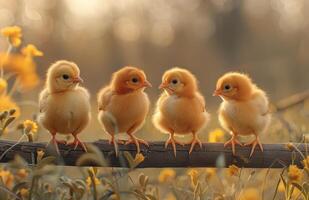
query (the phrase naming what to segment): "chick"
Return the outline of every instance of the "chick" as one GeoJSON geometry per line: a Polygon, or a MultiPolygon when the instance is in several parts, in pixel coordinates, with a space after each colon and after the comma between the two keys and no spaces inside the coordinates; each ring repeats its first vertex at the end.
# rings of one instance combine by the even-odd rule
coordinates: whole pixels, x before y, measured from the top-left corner
{"type": "Polygon", "coordinates": [[[59,151],[57,143],[65,143],[62,141],[56,140],[56,134],[58,133],[67,135],[71,133],[74,137],[74,141],[70,144],[75,146],[75,149],[79,144],[86,151],[85,145],[79,140],[77,136],[87,125],[90,120],[90,96],[87,90],[78,84],[84,81],[80,77],[80,70],[76,64],[68,61],[60,60],[50,66],[47,73],[47,78],[45,87],[39,96],[39,107],[40,111],[39,120],[42,125],[51,133],[52,137],[51,141],[54,145],[59,155],[59,151]]]}
{"type": "Polygon", "coordinates": [[[197,135],[197,132],[209,121],[209,115],[206,111],[205,106],[205,100],[198,90],[197,81],[194,75],[186,69],[178,68],[172,68],[164,73],[161,84],[159,88],[164,90],[157,102],[156,110],[153,116],[153,122],[156,128],[163,132],[168,132],[170,135],[165,144],[165,149],[170,144],[172,145],[175,157],[176,157],[176,144],[184,145],[183,143],[176,141],[174,137],[176,133],[180,135],[190,134],[194,135],[190,143],[191,145],[189,153],[191,153],[197,142],[201,148],[202,144],[197,135]]]}
{"type": "Polygon", "coordinates": [[[242,146],[242,144],[236,139],[238,135],[248,136],[253,134],[256,138],[251,142],[244,145],[252,145],[250,156],[251,157],[257,144],[263,152],[263,148],[258,136],[266,131],[269,125],[271,117],[269,111],[269,101],[264,91],[257,87],[247,75],[235,72],[231,72],[222,76],[217,82],[216,89],[213,96],[220,96],[223,101],[220,106],[219,111],[219,121],[223,128],[230,132],[232,138],[223,145],[226,146],[230,144],[232,145],[233,156],[235,154],[235,144],[238,144],[242,146]]]}
{"type": "Polygon", "coordinates": [[[141,128],[149,111],[150,102],[148,96],[143,90],[147,87],[151,87],[151,84],[147,80],[145,73],[141,70],[135,67],[127,66],[114,73],[110,84],[102,89],[98,94],[98,107],[99,111],[98,115],[98,119],[102,125],[104,130],[111,136],[110,143],[115,144],[114,136],[118,133],[127,133],[130,138],[126,143],[127,144],[134,143],[137,148],[137,152],[140,152],[139,142],[148,146],[147,142],[134,136],[135,132],[141,128]]]}

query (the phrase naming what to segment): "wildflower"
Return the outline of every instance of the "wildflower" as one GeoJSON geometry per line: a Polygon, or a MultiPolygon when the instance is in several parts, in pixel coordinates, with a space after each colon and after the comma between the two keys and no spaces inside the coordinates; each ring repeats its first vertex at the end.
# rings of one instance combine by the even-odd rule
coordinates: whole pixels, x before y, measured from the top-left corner
{"type": "Polygon", "coordinates": [[[5,95],[1,95],[3,96],[0,96],[0,113],[5,111],[12,110],[12,109],[16,110],[14,114],[12,115],[15,117],[19,117],[20,115],[20,109],[16,103],[12,100],[10,96],[5,95]]]}
{"type": "Polygon", "coordinates": [[[287,149],[291,151],[295,150],[294,149],[294,147],[293,143],[290,142],[286,144],[287,149]]]}
{"type": "Polygon", "coordinates": [[[139,164],[144,161],[145,157],[144,158],[143,154],[139,153],[137,153],[133,161],[135,164],[139,164]]]}
{"type": "Polygon", "coordinates": [[[20,194],[23,199],[27,199],[29,195],[29,190],[25,188],[21,188],[23,189],[20,189],[20,194]]]}
{"type": "Polygon", "coordinates": [[[37,153],[37,159],[38,161],[42,160],[43,157],[45,153],[43,150],[38,150],[37,153]]]}
{"type": "Polygon", "coordinates": [[[212,178],[212,177],[216,175],[216,169],[214,168],[207,168],[205,171],[206,175],[206,179],[208,179],[208,180],[212,178]]]}
{"type": "Polygon", "coordinates": [[[43,52],[42,52],[36,48],[37,47],[32,44],[29,44],[21,50],[22,54],[25,56],[31,57],[36,56],[43,56],[43,52]]]}
{"type": "Polygon", "coordinates": [[[22,35],[21,28],[17,26],[13,26],[9,27],[6,27],[2,29],[1,30],[2,35],[8,38],[9,41],[13,46],[18,47],[21,43],[21,39],[22,35]]]}
{"type": "Polygon", "coordinates": [[[166,169],[161,170],[159,175],[158,177],[158,181],[161,183],[167,182],[175,178],[176,174],[175,170],[174,170],[170,168],[166,168],[166,169]]]}
{"type": "Polygon", "coordinates": [[[305,168],[309,169],[309,155],[302,161],[304,168],[305,168]]]}
{"type": "Polygon", "coordinates": [[[227,171],[230,176],[237,176],[239,173],[240,169],[235,165],[231,165],[228,167],[228,171],[227,171]]]}
{"type": "Polygon", "coordinates": [[[28,177],[28,173],[26,169],[20,169],[16,174],[17,177],[21,179],[26,179],[24,178],[28,177]]]}
{"type": "Polygon", "coordinates": [[[16,54],[11,54],[6,57],[2,54],[0,54],[0,60],[3,60],[3,68],[8,71],[12,72],[17,75],[16,76],[16,81],[18,81],[18,85],[19,89],[23,90],[27,90],[31,89],[37,85],[38,85],[39,81],[39,77],[36,71],[36,66],[32,58],[30,57],[25,56],[16,54]]]}
{"type": "Polygon", "coordinates": [[[288,177],[290,181],[295,182],[300,181],[302,178],[302,173],[300,169],[295,165],[290,165],[288,169],[288,177]]]}
{"type": "Polygon", "coordinates": [[[208,142],[214,143],[215,142],[223,142],[224,140],[224,133],[222,129],[218,128],[214,130],[209,133],[208,138],[208,142]]]}
{"type": "Polygon", "coordinates": [[[298,198],[302,192],[297,188],[295,187],[292,194],[292,198],[295,199],[297,198],[298,200],[298,198]]]}
{"type": "Polygon", "coordinates": [[[91,178],[89,175],[86,180],[86,183],[88,187],[89,189],[92,183],[91,178]]]}
{"type": "Polygon", "coordinates": [[[2,78],[0,78],[0,96],[5,90],[6,92],[7,86],[8,85],[6,80],[2,78]]]}
{"type": "Polygon", "coordinates": [[[278,186],[278,191],[281,192],[285,192],[285,187],[283,181],[281,180],[278,186]]]}
{"type": "Polygon", "coordinates": [[[0,170],[0,177],[2,180],[2,181],[7,188],[11,188],[13,187],[14,177],[10,171],[6,170],[0,170]]]}
{"type": "Polygon", "coordinates": [[[89,167],[91,168],[88,168],[88,171],[89,175],[86,180],[86,181],[88,188],[89,189],[92,184],[92,179],[91,177],[95,178],[94,179],[95,186],[96,185],[100,185],[101,183],[101,181],[97,178],[95,174],[96,174],[96,173],[93,167],[89,167]]]}
{"type": "Polygon", "coordinates": [[[196,186],[197,185],[198,177],[198,171],[193,169],[191,171],[190,169],[188,173],[187,173],[190,177],[192,186],[196,186]]]}
{"type": "Polygon", "coordinates": [[[37,123],[31,120],[25,120],[23,123],[24,128],[26,132],[27,133],[33,135],[36,133],[37,133],[38,129],[38,125],[36,124],[37,123]]]}
{"type": "Polygon", "coordinates": [[[21,83],[21,89],[26,90],[33,88],[37,85],[38,85],[39,81],[39,78],[37,74],[32,72],[30,73],[29,74],[24,76],[20,76],[19,79],[21,83]]]}
{"type": "Polygon", "coordinates": [[[261,198],[260,199],[260,194],[258,190],[254,188],[247,188],[249,189],[245,189],[242,194],[241,194],[239,199],[242,200],[260,200],[261,198]]]}

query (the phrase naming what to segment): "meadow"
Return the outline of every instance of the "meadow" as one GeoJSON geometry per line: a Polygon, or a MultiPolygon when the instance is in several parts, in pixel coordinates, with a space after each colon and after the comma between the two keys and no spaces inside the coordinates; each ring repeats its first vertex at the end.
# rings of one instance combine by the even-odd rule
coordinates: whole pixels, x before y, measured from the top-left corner
{"type": "MultiPolygon", "coordinates": [[[[157,131],[151,121],[151,115],[160,91],[157,87],[161,81],[162,72],[174,66],[183,66],[195,73],[199,81],[200,89],[206,99],[206,106],[211,114],[211,122],[198,134],[203,142],[214,143],[227,141],[231,136],[222,129],[217,119],[217,111],[221,100],[212,96],[217,78],[224,73],[230,71],[245,71],[267,92],[271,102],[272,121],[268,132],[261,136],[261,141],[267,143],[285,143],[298,154],[296,143],[309,143],[309,99],[280,110],[278,102],[294,94],[299,94],[308,90],[309,58],[305,55],[308,50],[308,26],[305,22],[306,14],[304,1],[287,2],[280,0],[268,2],[241,1],[236,2],[224,1],[164,2],[151,3],[143,1],[139,5],[136,1],[104,2],[79,0],[75,2],[43,1],[15,1],[10,3],[3,0],[0,3],[0,26],[1,30],[0,49],[0,139],[32,143],[50,141],[50,135],[38,122],[38,95],[43,87],[48,67],[57,60],[64,59],[76,62],[81,69],[81,75],[85,82],[83,86],[89,89],[91,96],[92,121],[80,135],[82,141],[91,142],[100,139],[109,139],[108,134],[104,133],[96,118],[97,112],[96,94],[101,87],[109,82],[113,72],[126,65],[137,66],[144,69],[154,87],[146,90],[151,99],[151,110],[142,129],[136,134],[141,138],[151,141],[165,141],[168,136],[157,131]]],[[[206,199],[223,200],[269,200],[273,199],[298,200],[309,200],[309,154],[302,154],[302,166],[282,163],[282,169],[247,169],[231,165],[226,168],[162,168],[139,169],[135,167],[144,161],[144,154],[138,154],[127,158],[130,162],[130,168],[94,167],[70,167],[53,165],[53,156],[44,156],[45,148],[37,152],[38,165],[33,166],[17,155],[14,160],[0,165],[0,200],[47,200],[51,199],[72,200],[134,199],[143,200],[202,200],[206,199]]],[[[96,147],[90,146],[92,156],[85,158],[103,163],[107,162],[96,147]]],[[[60,136],[63,140],[72,141],[72,137],[60,136]]],[[[243,137],[241,141],[249,141],[252,137],[243,137]]],[[[188,141],[187,135],[179,140],[188,141]]],[[[123,133],[118,137],[128,139],[123,133]]]]}

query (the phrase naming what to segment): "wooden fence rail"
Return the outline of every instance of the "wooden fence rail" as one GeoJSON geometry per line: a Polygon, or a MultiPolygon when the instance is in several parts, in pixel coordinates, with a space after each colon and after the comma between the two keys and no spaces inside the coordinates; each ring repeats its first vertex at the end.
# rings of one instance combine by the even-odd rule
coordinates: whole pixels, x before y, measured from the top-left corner
{"type": "MultiPolygon", "coordinates": [[[[249,158],[251,147],[236,147],[236,156],[232,156],[231,148],[224,148],[222,143],[207,143],[203,144],[203,148],[196,147],[190,156],[189,153],[189,145],[185,146],[186,147],[177,146],[177,156],[175,159],[172,148],[164,149],[164,142],[151,142],[149,147],[141,146],[141,152],[146,159],[137,167],[142,168],[182,167],[226,167],[232,164],[246,168],[282,168],[292,163],[292,162],[300,167],[303,167],[301,162],[308,153],[309,148],[309,144],[303,144],[295,143],[289,149],[287,144],[264,144],[264,153],[257,149],[251,158],[249,158]]],[[[126,160],[123,155],[124,151],[131,153],[133,157],[136,153],[136,149],[134,145],[119,145],[119,155],[117,158],[115,155],[114,147],[105,140],[102,140],[91,143],[100,149],[106,159],[111,167],[128,167],[126,160]]],[[[42,149],[46,149],[46,143],[33,143],[23,142],[15,146],[1,157],[0,162],[8,162],[13,159],[16,154],[18,154],[25,159],[29,164],[37,164],[37,150],[42,149]]],[[[58,165],[75,166],[78,158],[85,153],[80,148],[73,150],[71,146],[59,145],[60,153],[58,165]]],[[[15,142],[2,140],[0,143],[0,156],[10,147],[15,144],[15,142]]],[[[48,152],[44,155],[50,155],[48,152]]]]}

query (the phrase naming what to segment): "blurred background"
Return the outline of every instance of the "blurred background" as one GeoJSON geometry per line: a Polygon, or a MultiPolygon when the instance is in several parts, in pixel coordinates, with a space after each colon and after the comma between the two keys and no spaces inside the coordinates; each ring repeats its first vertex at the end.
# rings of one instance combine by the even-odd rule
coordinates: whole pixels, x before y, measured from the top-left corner
{"type": "MultiPolygon", "coordinates": [[[[153,106],[160,93],[157,87],[160,83],[163,72],[174,66],[184,67],[192,71],[198,78],[201,92],[205,95],[208,110],[212,115],[212,123],[208,129],[218,127],[216,112],[221,100],[212,96],[217,78],[227,71],[239,71],[248,73],[260,87],[266,90],[272,102],[307,89],[309,84],[309,32],[308,16],[309,2],[304,0],[194,0],[190,1],[184,0],[171,1],[159,0],[154,1],[144,0],[63,0],[0,0],[0,28],[13,25],[17,25],[23,28],[23,44],[32,43],[44,52],[44,56],[36,59],[38,71],[42,80],[39,88],[15,97],[21,101],[37,101],[38,92],[43,88],[45,73],[50,64],[60,59],[64,59],[76,62],[81,69],[81,75],[85,81],[84,86],[88,88],[92,94],[93,108],[93,121],[81,138],[87,140],[102,138],[107,138],[107,134],[100,133],[100,128],[96,118],[96,92],[104,85],[108,83],[113,72],[126,65],[138,66],[144,70],[154,87],[146,91],[150,96],[153,106]]],[[[148,119],[145,126],[140,132],[140,137],[147,137],[151,140],[166,138],[155,130],[148,119]]],[[[35,113],[33,106],[25,105],[22,109],[24,119],[35,113]]],[[[6,51],[8,45],[6,39],[1,36],[0,41],[0,52],[6,51]]],[[[43,133],[40,139],[44,141],[48,134],[43,133]]]]}

